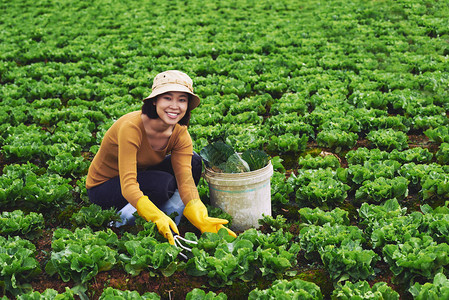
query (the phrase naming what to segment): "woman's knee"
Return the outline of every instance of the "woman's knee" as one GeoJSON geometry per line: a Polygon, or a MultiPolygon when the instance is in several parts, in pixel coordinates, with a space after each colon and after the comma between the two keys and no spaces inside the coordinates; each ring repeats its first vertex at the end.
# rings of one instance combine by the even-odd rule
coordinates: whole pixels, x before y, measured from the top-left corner
{"type": "Polygon", "coordinates": [[[171,174],[167,172],[162,171],[150,170],[138,172],[137,178],[140,188],[144,194],[148,196],[153,202],[158,203],[162,203],[168,200],[173,194],[177,188],[176,178],[171,174]]]}
{"type": "Polygon", "coordinates": [[[87,190],[90,202],[98,205],[104,209],[108,209],[113,208],[120,209],[128,203],[126,199],[122,195],[121,191],[120,184],[118,177],[114,177],[103,183],[95,187],[91,188],[87,190]]]}

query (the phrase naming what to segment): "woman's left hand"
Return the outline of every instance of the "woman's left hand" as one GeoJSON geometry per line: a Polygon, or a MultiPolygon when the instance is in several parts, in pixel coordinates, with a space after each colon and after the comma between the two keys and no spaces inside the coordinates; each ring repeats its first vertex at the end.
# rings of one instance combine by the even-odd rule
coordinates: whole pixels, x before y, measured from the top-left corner
{"type": "Polygon", "coordinates": [[[222,228],[226,228],[229,234],[234,237],[238,237],[235,233],[223,225],[228,223],[228,220],[216,218],[209,217],[206,206],[202,202],[200,199],[194,199],[189,201],[186,206],[183,213],[186,218],[196,227],[201,231],[201,233],[207,232],[211,232],[216,233],[222,228]]]}

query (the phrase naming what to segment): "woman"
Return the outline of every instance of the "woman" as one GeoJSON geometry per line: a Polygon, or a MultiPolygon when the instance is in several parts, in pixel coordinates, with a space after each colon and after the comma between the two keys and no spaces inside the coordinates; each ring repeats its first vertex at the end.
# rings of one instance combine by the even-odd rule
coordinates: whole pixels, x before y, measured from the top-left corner
{"type": "MultiPolygon", "coordinates": [[[[217,232],[228,220],[209,217],[205,205],[201,202],[196,186],[201,175],[202,162],[200,157],[194,153],[191,139],[187,129],[190,118],[190,112],[200,104],[200,98],[194,94],[191,77],[177,70],[169,70],[155,76],[151,93],[145,100],[141,110],[129,113],[118,119],[105,134],[99,150],[93,160],[88,173],[86,184],[90,200],[105,209],[113,207],[129,214],[136,210],[143,218],[156,224],[160,233],[173,245],[174,241],[172,231],[179,234],[176,223],[165,213],[173,213],[173,207],[180,206],[184,216],[202,232],[217,232]]],[[[227,229],[230,235],[237,236],[231,230],[227,229]]]]}

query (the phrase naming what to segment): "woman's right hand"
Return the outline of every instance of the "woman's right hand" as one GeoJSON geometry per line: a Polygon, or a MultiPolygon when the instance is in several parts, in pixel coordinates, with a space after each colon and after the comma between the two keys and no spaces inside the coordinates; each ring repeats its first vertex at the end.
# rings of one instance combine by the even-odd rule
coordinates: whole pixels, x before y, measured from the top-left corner
{"type": "Polygon", "coordinates": [[[163,212],[155,205],[151,202],[147,196],[142,196],[138,201],[136,207],[138,214],[146,220],[151,221],[157,225],[159,233],[160,233],[167,239],[169,243],[173,245],[175,244],[173,235],[172,231],[178,234],[180,234],[175,222],[163,212]]]}
{"type": "Polygon", "coordinates": [[[237,236],[233,231],[223,225],[228,223],[228,220],[224,219],[216,218],[209,217],[207,209],[200,199],[194,199],[189,201],[185,207],[183,214],[194,226],[200,229],[201,233],[207,232],[211,232],[216,233],[222,228],[226,229],[230,235],[236,238],[237,236]]]}

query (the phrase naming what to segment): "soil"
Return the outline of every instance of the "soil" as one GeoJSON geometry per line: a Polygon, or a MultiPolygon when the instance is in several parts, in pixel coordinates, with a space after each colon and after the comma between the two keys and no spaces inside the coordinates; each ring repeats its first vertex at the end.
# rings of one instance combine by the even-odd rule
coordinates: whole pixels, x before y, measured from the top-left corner
{"type": "Polygon", "coordinates": [[[6,161],[2,153],[0,153],[0,176],[3,175],[3,168],[5,167],[6,163],[6,161]]]}

